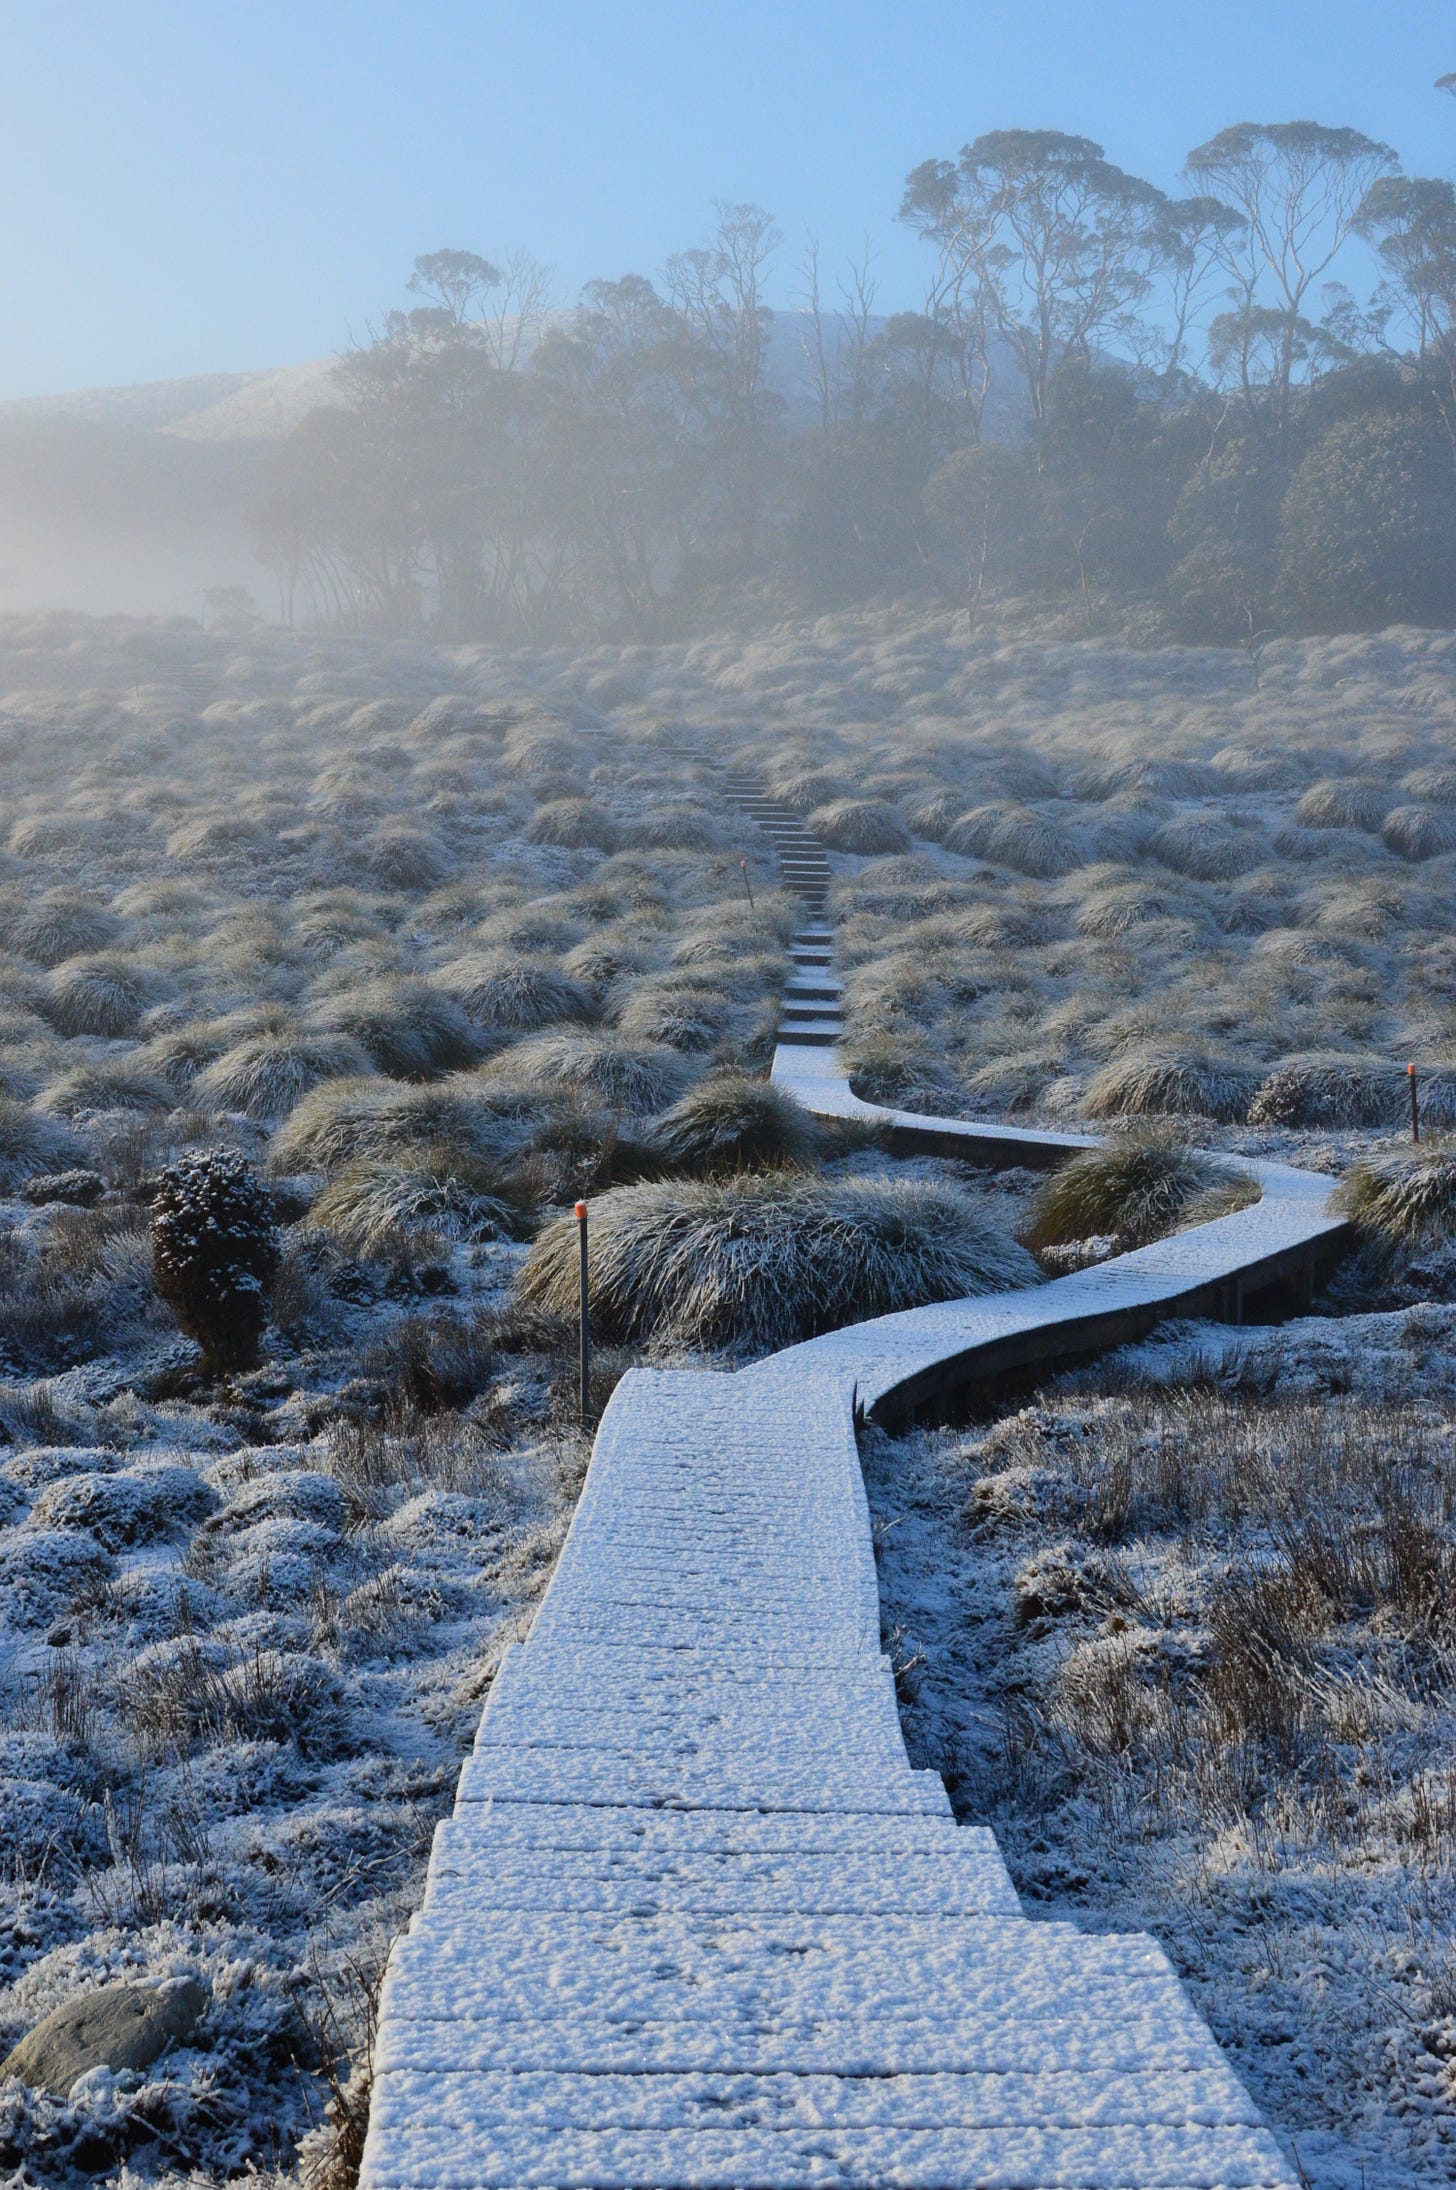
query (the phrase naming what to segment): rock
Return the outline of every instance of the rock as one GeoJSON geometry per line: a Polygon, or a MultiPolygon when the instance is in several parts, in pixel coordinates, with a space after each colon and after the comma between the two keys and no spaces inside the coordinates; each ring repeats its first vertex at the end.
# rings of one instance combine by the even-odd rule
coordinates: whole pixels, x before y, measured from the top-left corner
{"type": "Polygon", "coordinates": [[[0,2063],[0,2083],[9,2077],[64,2097],[80,2077],[101,2066],[113,2071],[147,2069],[169,2046],[187,2039],[208,2004],[207,1990],[194,1980],[186,1979],[162,1989],[119,1982],[94,1989],[63,2003],[22,2039],[0,2063]]]}

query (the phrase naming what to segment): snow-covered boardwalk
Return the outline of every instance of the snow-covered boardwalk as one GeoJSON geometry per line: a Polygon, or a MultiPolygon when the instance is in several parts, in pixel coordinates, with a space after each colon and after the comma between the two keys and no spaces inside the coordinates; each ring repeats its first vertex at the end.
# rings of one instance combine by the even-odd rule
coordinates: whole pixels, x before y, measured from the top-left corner
{"type": "MultiPolygon", "coordinates": [[[[741,1374],[631,1372],[613,1394],[563,1554],[530,1635],[498,1672],[451,1820],[438,1830],[423,1907],[395,1951],[383,1992],[365,2190],[487,2190],[487,2186],[752,2190],[803,2184],[1028,2190],[1208,2190],[1295,2181],[1159,1949],[1147,1936],[1097,1936],[1023,1916],[989,1832],[957,1826],[938,1776],[910,1769],[881,1638],[873,1549],[855,1438],[855,1411],[924,1397],[949,1364],[961,1375],[1090,1343],[1316,1252],[1338,1229],[1325,1210],[1328,1183],[1268,1165],[1261,1204],[1182,1238],[1025,1293],[908,1312],[807,1343],[741,1374]]],[[[823,1040],[784,1042],[775,1072],[820,1111],[860,1109],[836,1067],[832,1007],[823,1040]]],[[[834,990],[824,930],[801,940],[799,986],[834,990]]]]}

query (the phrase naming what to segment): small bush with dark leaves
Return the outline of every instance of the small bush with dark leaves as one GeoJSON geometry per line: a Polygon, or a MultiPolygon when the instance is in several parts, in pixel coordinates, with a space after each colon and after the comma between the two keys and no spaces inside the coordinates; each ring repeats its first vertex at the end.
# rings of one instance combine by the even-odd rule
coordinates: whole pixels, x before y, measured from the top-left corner
{"type": "Polygon", "coordinates": [[[267,1296],[278,1266],[280,1245],[271,1197],[244,1159],[230,1150],[189,1153],[162,1173],[152,1207],[152,1240],[155,1283],[185,1333],[198,1344],[209,1367],[221,1370],[244,1368],[256,1363],[265,1320],[267,1296]]]}

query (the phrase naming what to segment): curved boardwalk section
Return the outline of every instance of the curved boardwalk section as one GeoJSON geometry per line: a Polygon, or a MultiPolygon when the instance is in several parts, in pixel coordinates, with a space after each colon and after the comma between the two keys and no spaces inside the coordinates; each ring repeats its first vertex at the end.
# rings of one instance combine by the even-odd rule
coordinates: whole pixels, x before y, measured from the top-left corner
{"type": "MultiPolygon", "coordinates": [[[[1156,1945],[1145,1936],[1097,1936],[1023,1916],[990,1834],[956,1825],[938,1777],[910,1769],[881,1638],[873,1548],[854,1435],[857,1408],[906,1413],[957,1382],[1126,1330],[1273,1272],[1281,1284],[1332,1241],[1326,1182],[1263,1166],[1264,1201],[1187,1237],[1025,1293],[910,1312],[826,1336],[740,1374],[631,1372],[608,1405],[566,1546],[530,1635],[498,1672],[451,1820],[438,1830],[423,1907],[394,1953],[383,1992],[365,2190],[491,2190],[534,2185],[599,2190],[760,2190],[816,2184],[1017,2190],[1292,2190],[1293,2177],[1156,1945]]],[[[815,924],[802,937],[775,1072],[820,1111],[863,1113],[839,1072],[827,932],[815,924]]],[[[1006,1162],[1080,1143],[904,1117],[894,1122],[1006,1162]]],[[[825,879],[805,852],[803,892],[817,915],[825,879]]]]}

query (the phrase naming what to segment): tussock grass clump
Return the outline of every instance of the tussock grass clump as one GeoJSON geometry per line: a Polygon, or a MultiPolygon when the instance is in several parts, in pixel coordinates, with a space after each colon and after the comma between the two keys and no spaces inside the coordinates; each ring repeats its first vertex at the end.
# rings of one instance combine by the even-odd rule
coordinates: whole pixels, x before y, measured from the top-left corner
{"type": "Polygon", "coordinates": [[[1441,766],[1429,766],[1413,770],[1400,779],[1399,789],[1413,801],[1428,805],[1456,808],[1456,768],[1441,766]]]}
{"type": "Polygon", "coordinates": [[[163,1113],[173,1108],[174,1096],[166,1082],[129,1056],[80,1064],[47,1084],[38,1100],[41,1108],[64,1118],[108,1111],[163,1113]]]}
{"type": "Polygon", "coordinates": [[[1346,828],[1369,832],[1378,831],[1393,802],[1383,785],[1373,780],[1351,776],[1323,779],[1309,786],[1299,800],[1295,812],[1297,822],[1308,829],[1346,828]]]}
{"type": "Polygon", "coordinates": [[[1256,868],[1268,860],[1268,841],[1251,830],[1235,830],[1200,818],[1178,817],[1157,827],[1146,840],[1146,848],[1164,865],[1195,880],[1210,882],[1232,878],[1256,868]]]}
{"type": "Polygon", "coordinates": [[[611,817],[598,802],[583,796],[551,800],[538,807],[527,826],[525,834],[530,842],[570,849],[594,849],[610,853],[618,847],[619,833],[611,817]]]}
{"type": "MultiPolygon", "coordinates": [[[[790,1170],[707,1182],[647,1184],[613,1190],[593,1202],[589,1240],[589,1276],[595,1323],[603,1338],[760,1352],[779,1348],[845,1324],[917,1305],[1027,1286],[1039,1280],[1034,1262],[959,1190],[931,1183],[856,1178],[830,1182],[790,1170]]],[[[556,1315],[570,1314],[578,1293],[578,1235],[574,1218],[549,1225],[525,1258],[516,1294],[523,1306],[556,1315]]]]}
{"type": "Polygon", "coordinates": [[[483,1083],[541,1084],[571,1091],[612,1111],[644,1116],[660,1112],[684,1094],[696,1074],[683,1054],[662,1044],[611,1039],[605,1036],[561,1034],[540,1036],[512,1046],[481,1070],[483,1083]]]}
{"type": "Polygon", "coordinates": [[[677,1169],[711,1176],[775,1166],[808,1164],[818,1151],[820,1135],[812,1116],[795,1099],[769,1081],[740,1074],[720,1074],[700,1084],[655,1121],[649,1139],[654,1150],[677,1169]]]}
{"type": "Polygon", "coordinates": [[[846,798],[815,808],[809,814],[806,826],[825,845],[844,852],[860,854],[883,854],[909,851],[911,834],[894,808],[879,801],[846,798]]]}
{"type": "Polygon", "coordinates": [[[1388,849],[1407,861],[1418,862],[1443,855],[1456,848],[1456,814],[1432,805],[1409,804],[1397,807],[1387,814],[1381,826],[1381,836],[1388,849]]]}
{"type": "Polygon", "coordinates": [[[149,997],[149,985],[137,967],[123,957],[112,953],[66,960],[50,973],[42,998],[43,1009],[53,1025],[65,1036],[95,1035],[114,1039],[134,1034],[149,997]]]}
{"type": "Polygon", "coordinates": [[[446,1146],[416,1151],[395,1160],[367,1158],[349,1165],[328,1184],[309,1210],[310,1223],[333,1234],[350,1252],[367,1256],[389,1246],[401,1233],[426,1233],[452,1242],[516,1238],[523,1222],[523,1196],[508,1174],[446,1146]]]}
{"type": "Polygon", "coordinates": [[[910,1112],[954,1116],[965,1100],[959,1083],[947,1072],[924,1037],[892,1026],[856,1036],[853,1032],[843,1051],[852,1091],[864,1101],[910,1112]]]}
{"type": "Polygon", "coordinates": [[[387,888],[410,891],[432,887],[449,871],[450,858],[440,838],[429,832],[405,825],[386,824],[375,833],[366,850],[365,865],[370,878],[387,888]]]}
{"type": "Polygon", "coordinates": [[[422,1080],[475,1063],[483,1052],[481,1038],[456,1000],[425,980],[385,978],[334,998],[318,1014],[324,1029],[354,1038],[380,1072],[399,1079],[422,1080]]]}
{"type": "Polygon", "coordinates": [[[1456,1245],[1456,1143],[1444,1140],[1377,1152],[1356,1161],[1336,1191],[1335,1206],[1356,1226],[1366,1245],[1386,1264],[1431,1251],[1449,1253],[1456,1245]]]}
{"type": "Polygon", "coordinates": [[[594,1001],[588,988],[555,965],[499,952],[469,954],[445,966],[437,977],[439,986],[457,1001],[474,1025],[486,1032],[534,1032],[545,1026],[595,1017],[594,1001]]]}
{"type": "Polygon", "coordinates": [[[734,1016],[732,1003],[718,989],[692,981],[667,979],[640,986],[621,1009],[617,1019],[618,1031],[624,1039],[668,1047],[691,1055],[712,1050],[728,1036],[734,1016]]]}
{"type": "Polygon", "coordinates": [[[438,1086],[411,1086],[379,1078],[325,1082],[305,1096],[273,1137],[269,1158],[274,1171],[333,1174],[359,1157],[392,1158],[444,1144],[464,1157],[500,1162],[516,1152],[528,1137],[529,1125],[514,1089],[494,1090],[470,1078],[438,1086]]]}
{"type": "Polygon", "coordinates": [[[53,1118],[47,1117],[20,1103],[0,1097],[0,1191],[11,1192],[33,1179],[73,1171],[85,1164],[88,1151],[79,1137],[53,1118]]]}
{"type": "Polygon", "coordinates": [[[1037,879],[1051,879],[1067,875],[1084,863],[1084,852],[1071,836],[1026,807],[987,805],[967,811],[944,833],[945,848],[960,854],[981,858],[1037,879]]]}
{"type": "Polygon", "coordinates": [[[1358,1055],[1318,1054],[1284,1059],[1265,1077],[1249,1105],[1248,1122],[1257,1126],[1360,1128],[1399,1125],[1409,1108],[1408,1076],[1399,1066],[1378,1064],[1358,1055]]]}
{"type": "Polygon", "coordinates": [[[360,1045],[349,1037],[279,1030],[261,1033],[232,1046],[206,1065],[191,1083],[196,1099],[270,1123],[286,1117],[310,1089],[329,1079],[364,1077],[371,1071],[370,1059],[360,1045]]]}
{"type": "Polygon", "coordinates": [[[7,949],[49,970],[66,960],[104,950],[121,933],[121,922],[105,907],[83,895],[58,891],[46,893],[5,920],[0,935],[7,949]]]}
{"type": "Polygon", "coordinates": [[[1225,1122],[1242,1121],[1259,1085],[1259,1073],[1235,1063],[1192,1055],[1162,1052],[1131,1052],[1102,1067],[1089,1082],[1085,1102],[1086,1115],[1096,1118],[1132,1116],[1198,1116],[1225,1122]]]}
{"type": "MultiPolygon", "coordinates": [[[[1078,1154],[1045,1181],[1035,1199],[1030,1241],[1037,1248],[1061,1246],[1085,1239],[1112,1237],[1127,1248],[1145,1245],[1178,1229],[1200,1197],[1216,1192],[1225,1197],[1231,1185],[1245,1188],[1239,1207],[1260,1197],[1256,1183],[1163,1135],[1146,1132],[1117,1137],[1104,1146],[1078,1154]]],[[[1225,1201],[1220,1201],[1219,1214],[1230,1213],[1225,1201]]]]}

